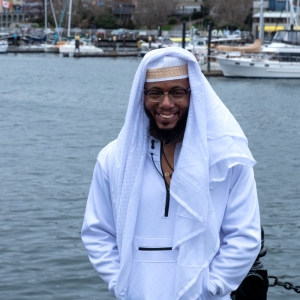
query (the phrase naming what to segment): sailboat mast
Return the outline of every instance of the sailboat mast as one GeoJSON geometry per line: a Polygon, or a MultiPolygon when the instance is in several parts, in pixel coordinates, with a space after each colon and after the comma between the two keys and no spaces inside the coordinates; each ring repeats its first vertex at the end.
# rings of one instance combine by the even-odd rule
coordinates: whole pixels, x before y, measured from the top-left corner
{"type": "Polygon", "coordinates": [[[44,4],[45,8],[44,6],[45,20],[45,34],[47,34],[47,0],[45,0],[44,4]]]}
{"type": "Polygon", "coordinates": [[[299,15],[299,0],[297,0],[297,4],[296,15],[297,26],[296,28],[298,31],[299,27],[298,23],[299,15]]]}
{"type": "Polygon", "coordinates": [[[68,25],[68,37],[70,37],[70,33],[71,21],[71,16],[72,4],[72,0],[70,0],[69,8],[69,12],[68,25]]]}
{"type": "Polygon", "coordinates": [[[264,41],[264,18],[263,7],[264,5],[263,0],[260,0],[260,28],[259,37],[261,41],[261,45],[263,45],[264,41]]]}
{"type": "MultiPolygon", "coordinates": [[[[57,31],[59,27],[58,26],[55,13],[53,5],[52,0],[50,0],[50,3],[53,16],[55,24],[55,28],[57,28],[57,31]]],[[[59,31],[57,32],[59,40],[61,41],[61,37],[59,31]]]]}

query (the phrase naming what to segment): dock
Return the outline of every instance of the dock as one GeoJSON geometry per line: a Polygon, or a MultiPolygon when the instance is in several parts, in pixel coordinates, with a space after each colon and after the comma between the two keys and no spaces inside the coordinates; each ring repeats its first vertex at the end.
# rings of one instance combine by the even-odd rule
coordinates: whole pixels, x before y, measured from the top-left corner
{"type": "MultiPolygon", "coordinates": [[[[58,53],[45,53],[52,55],[54,54],[59,55],[62,57],[85,58],[93,58],[116,57],[114,58],[121,57],[141,57],[140,51],[136,49],[132,49],[128,48],[122,49],[121,47],[115,50],[112,48],[107,47],[104,52],[100,53],[62,53],[64,54],[58,53]]],[[[40,47],[27,47],[9,46],[7,53],[22,54],[32,54],[36,53],[44,54],[44,48],[40,47]]],[[[219,64],[215,62],[211,62],[210,69],[209,73],[207,70],[207,63],[203,64],[200,64],[201,70],[203,74],[207,77],[215,76],[223,76],[223,73],[220,68],[219,64]]]]}
{"type": "Polygon", "coordinates": [[[61,55],[64,57],[73,57],[77,58],[94,57],[136,57],[140,56],[140,52],[136,51],[128,51],[130,52],[122,51],[106,51],[108,52],[98,53],[65,53],[61,55]]]}
{"type": "Polygon", "coordinates": [[[216,76],[214,77],[220,76],[224,76],[222,71],[220,70],[212,70],[209,72],[205,71],[207,70],[202,70],[203,75],[207,77],[212,76],[216,76]]]}

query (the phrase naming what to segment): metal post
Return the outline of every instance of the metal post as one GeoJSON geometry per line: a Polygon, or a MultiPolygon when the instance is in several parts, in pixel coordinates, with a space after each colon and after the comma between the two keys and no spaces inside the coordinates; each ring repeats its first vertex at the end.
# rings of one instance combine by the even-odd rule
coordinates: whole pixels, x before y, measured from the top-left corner
{"type": "Polygon", "coordinates": [[[158,37],[161,37],[162,33],[162,26],[160,23],[158,26],[158,37]]]}
{"type": "Polygon", "coordinates": [[[80,36],[76,35],[75,38],[75,53],[79,53],[80,51],[80,36]]]}
{"type": "Polygon", "coordinates": [[[115,36],[113,36],[113,49],[115,52],[116,48],[116,41],[117,37],[115,36]]]}
{"type": "Polygon", "coordinates": [[[212,25],[212,21],[208,21],[208,44],[207,61],[207,72],[210,73],[210,62],[211,46],[211,37],[212,25]]]}
{"type": "Polygon", "coordinates": [[[266,255],[266,250],[264,247],[264,231],[261,226],[261,248],[259,253],[252,267],[236,291],[234,292],[235,296],[233,299],[238,300],[267,300],[267,293],[269,285],[268,272],[260,261],[260,258],[266,255]]]}
{"type": "Polygon", "coordinates": [[[152,39],[152,37],[150,36],[148,36],[149,49],[151,49],[152,39]]]}
{"type": "Polygon", "coordinates": [[[186,28],[186,23],[184,20],[183,22],[182,26],[183,24],[182,35],[182,48],[185,49],[185,42],[186,28]]]}

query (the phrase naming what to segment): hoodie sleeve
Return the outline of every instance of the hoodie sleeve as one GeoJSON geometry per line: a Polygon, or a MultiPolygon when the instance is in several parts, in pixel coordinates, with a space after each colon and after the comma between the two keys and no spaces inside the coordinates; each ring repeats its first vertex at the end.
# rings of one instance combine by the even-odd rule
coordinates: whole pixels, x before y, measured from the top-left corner
{"type": "Polygon", "coordinates": [[[114,290],[119,271],[120,260],[119,259],[119,253],[116,240],[116,231],[114,222],[108,178],[100,164],[97,160],[87,202],[81,236],[91,262],[95,269],[103,280],[108,284],[109,291],[114,295],[114,290]]]}
{"type": "Polygon", "coordinates": [[[218,299],[218,296],[225,296],[237,288],[245,277],[252,266],[260,250],[261,237],[260,218],[256,187],[254,177],[253,168],[240,165],[238,165],[232,168],[229,194],[220,230],[220,248],[217,254],[209,266],[209,284],[208,289],[212,297],[207,299],[218,299]]]}

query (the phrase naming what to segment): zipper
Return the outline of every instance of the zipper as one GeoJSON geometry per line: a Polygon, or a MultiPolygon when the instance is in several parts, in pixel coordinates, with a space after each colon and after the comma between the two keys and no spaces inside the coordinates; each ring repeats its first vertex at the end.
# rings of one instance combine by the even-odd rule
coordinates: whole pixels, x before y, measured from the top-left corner
{"type": "MultiPolygon", "coordinates": [[[[162,141],[161,144],[160,153],[160,157],[161,173],[157,168],[153,158],[153,153],[151,153],[151,156],[153,164],[157,171],[163,179],[165,184],[166,191],[166,195],[165,208],[164,217],[168,217],[169,213],[170,199],[170,188],[165,179],[163,175],[162,162],[162,141]]],[[[155,148],[154,143],[156,142],[153,140],[151,140],[151,149],[153,149],[155,148]]]]}
{"type": "Polygon", "coordinates": [[[165,181],[166,189],[166,199],[165,208],[165,212],[164,216],[167,217],[168,217],[169,212],[170,200],[170,191],[169,187],[165,181]]]}
{"type": "MultiPolygon", "coordinates": [[[[170,188],[165,179],[164,176],[162,176],[165,184],[166,189],[166,193],[165,210],[164,217],[168,217],[169,212],[170,200],[170,188]]],[[[160,156],[160,161],[162,174],[163,174],[162,161],[162,143],[161,141],[160,156]]]]}

